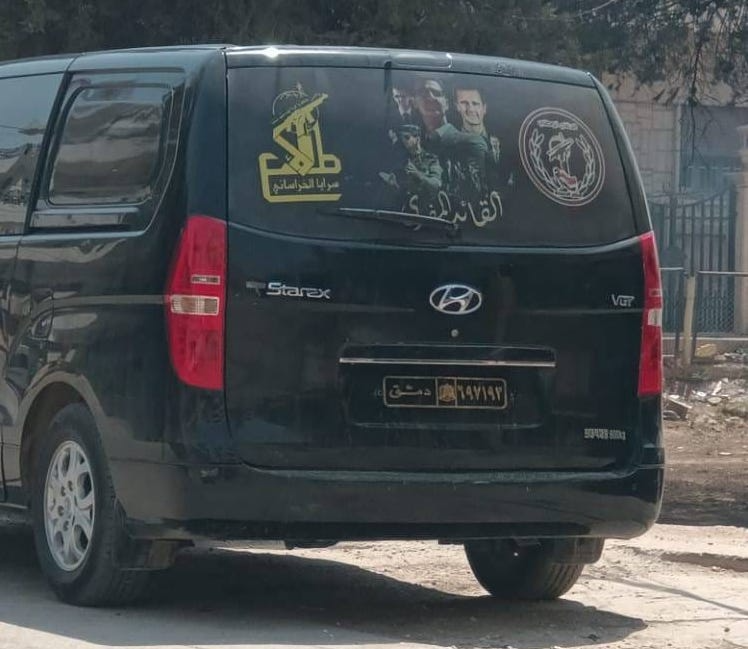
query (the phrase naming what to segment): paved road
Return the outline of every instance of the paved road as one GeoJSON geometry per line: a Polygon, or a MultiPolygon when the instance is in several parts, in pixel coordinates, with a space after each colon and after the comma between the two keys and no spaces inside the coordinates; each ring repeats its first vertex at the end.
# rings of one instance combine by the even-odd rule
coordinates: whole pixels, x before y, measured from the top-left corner
{"type": "Polygon", "coordinates": [[[150,602],[131,609],[98,610],[69,607],[58,603],[47,588],[36,564],[30,535],[27,529],[0,525],[0,649],[72,649],[96,647],[209,647],[346,647],[402,649],[413,647],[466,648],[638,647],[730,648],[748,646],[748,530],[736,528],[660,526],[639,541],[611,543],[602,562],[592,567],[563,601],[533,605],[497,603],[484,595],[473,579],[460,548],[427,543],[350,544],[330,549],[289,553],[251,552],[235,546],[195,550],[181,558],[176,568],[157,579],[150,602]]]}

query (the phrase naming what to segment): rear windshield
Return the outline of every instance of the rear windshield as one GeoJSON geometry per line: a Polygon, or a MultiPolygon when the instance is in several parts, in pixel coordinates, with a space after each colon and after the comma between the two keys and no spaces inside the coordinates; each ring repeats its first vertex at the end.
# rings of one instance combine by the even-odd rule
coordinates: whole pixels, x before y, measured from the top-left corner
{"type": "Polygon", "coordinates": [[[635,235],[634,219],[614,135],[596,89],[547,82],[466,74],[352,68],[278,67],[229,69],[229,195],[231,220],[254,228],[301,236],[351,240],[404,239],[415,243],[443,238],[445,229],[383,222],[381,211],[391,221],[420,215],[456,223],[460,242],[479,245],[593,245],[620,240],[635,235]]]}

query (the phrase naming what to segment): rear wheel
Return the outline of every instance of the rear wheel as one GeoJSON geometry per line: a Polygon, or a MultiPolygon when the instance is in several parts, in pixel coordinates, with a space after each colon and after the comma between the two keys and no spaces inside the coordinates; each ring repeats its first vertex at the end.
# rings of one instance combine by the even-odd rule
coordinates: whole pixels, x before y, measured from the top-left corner
{"type": "Polygon", "coordinates": [[[59,598],[68,603],[91,606],[128,603],[140,596],[146,586],[149,574],[143,571],[125,570],[118,567],[117,551],[128,539],[124,529],[124,516],[115,494],[97,429],[90,412],[81,404],[71,404],[61,409],[52,420],[37,449],[32,487],[32,517],[36,549],[42,570],[59,598]]]}
{"type": "Polygon", "coordinates": [[[482,586],[493,596],[502,599],[529,600],[545,600],[556,599],[565,593],[575,584],[582,572],[583,564],[560,563],[552,560],[549,548],[541,543],[524,545],[509,539],[472,541],[465,545],[466,554],[473,573],[482,586]]]}

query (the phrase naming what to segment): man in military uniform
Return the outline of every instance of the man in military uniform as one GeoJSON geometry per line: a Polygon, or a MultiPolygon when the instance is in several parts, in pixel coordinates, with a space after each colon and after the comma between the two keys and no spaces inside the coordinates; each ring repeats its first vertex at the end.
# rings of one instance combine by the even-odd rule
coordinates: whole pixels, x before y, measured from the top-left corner
{"type": "Polygon", "coordinates": [[[455,104],[462,121],[461,131],[479,135],[487,142],[489,162],[493,165],[498,165],[500,154],[500,143],[497,137],[488,133],[484,121],[487,111],[487,105],[478,89],[471,88],[455,89],[455,104]]]}
{"type": "Polygon", "coordinates": [[[404,124],[397,128],[397,134],[400,142],[407,153],[407,159],[404,168],[393,173],[380,172],[380,177],[390,185],[405,192],[407,198],[416,195],[426,203],[434,200],[442,186],[442,170],[438,157],[424,150],[421,143],[421,130],[419,126],[411,124],[404,124]]]}
{"type": "Polygon", "coordinates": [[[437,155],[444,172],[445,191],[453,198],[470,201],[479,197],[484,189],[483,184],[486,168],[486,160],[490,146],[489,141],[477,133],[458,129],[447,120],[449,105],[447,94],[439,81],[435,79],[419,79],[415,89],[415,104],[421,116],[426,132],[425,149],[437,155]]]}
{"type": "Polygon", "coordinates": [[[482,193],[497,188],[499,181],[500,143],[497,137],[488,133],[484,122],[487,111],[487,105],[480,91],[476,88],[457,88],[455,92],[455,105],[462,122],[460,130],[480,137],[484,143],[483,161],[475,162],[470,170],[474,178],[473,183],[479,185],[482,193]]]}

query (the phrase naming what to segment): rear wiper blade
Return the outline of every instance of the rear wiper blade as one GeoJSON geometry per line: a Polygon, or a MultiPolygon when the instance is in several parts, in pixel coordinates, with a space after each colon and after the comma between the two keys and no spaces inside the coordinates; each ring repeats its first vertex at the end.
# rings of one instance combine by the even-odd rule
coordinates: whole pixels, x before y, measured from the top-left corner
{"type": "Polygon", "coordinates": [[[344,207],[331,209],[318,210],[319,214],[334,216],[343,216],[365,220],[375,220],[397,224],[417,231],[423,227],[437,229],[452,234],[457,234],[460,228],[457,223],[430,216],[398,211],[363,208],[351,208],[344,207]]]}

